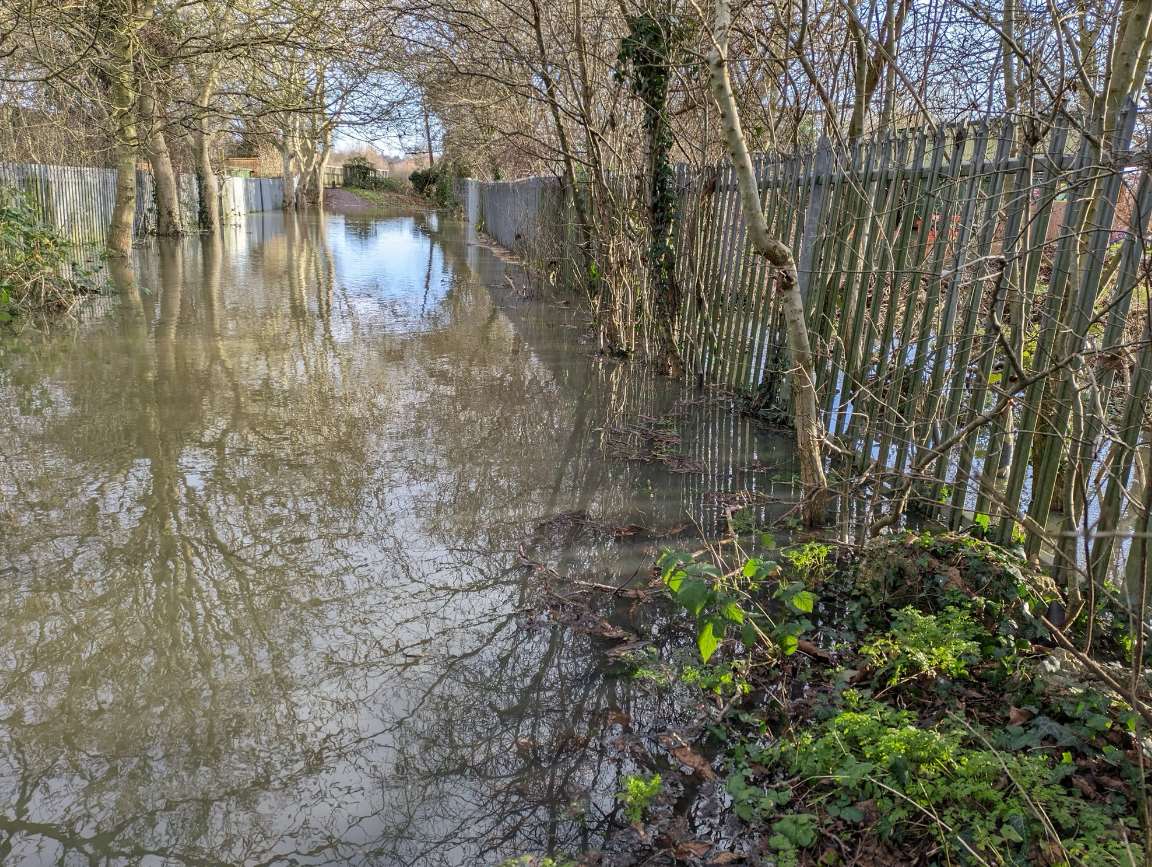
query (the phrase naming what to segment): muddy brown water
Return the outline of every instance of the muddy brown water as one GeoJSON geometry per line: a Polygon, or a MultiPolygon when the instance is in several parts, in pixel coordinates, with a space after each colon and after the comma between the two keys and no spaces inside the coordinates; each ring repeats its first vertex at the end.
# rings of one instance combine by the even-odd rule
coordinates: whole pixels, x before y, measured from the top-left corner
{"type": "Polygon", "coordinates": [[[0,364],[0,863],[18,865],[318,864],[489,865],[522,853],[564,854],[596,847],[603,838],[624,762],[612,742],[622,727],[658,731],[667,708],[601,668],[591,638],[549,618],[541,583],[563,576],[624,581],[646,568],[664,533],[716,527],[735,489],[787,498],[792,491],[785,444],[724,407],[632,365],[596,359],[580,310],[550,296],[524,297],[522,275],[456,224],[431,214],[333,213],[292,218],[259,214],[219,241],[152,242],[138,250],[133,273],[117,272],[118,296],[93,306],[78,326],[7,342],[0,364]],[[522,550],[555,570],[552,578],[523,566],[522,550]]]}

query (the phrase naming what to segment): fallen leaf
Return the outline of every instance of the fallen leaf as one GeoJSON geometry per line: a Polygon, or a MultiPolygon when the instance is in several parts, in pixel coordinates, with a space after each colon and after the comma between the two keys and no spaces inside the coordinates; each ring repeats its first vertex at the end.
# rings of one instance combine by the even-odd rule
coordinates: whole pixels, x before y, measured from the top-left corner
{"type": "Polygon", "coordinates": [[[1021,726],[1035,715],[1029,711],[1012,706],[1009,711],[1009,724],[1015,726],[1021,726]]]}
{"type": "Polygon", "coordinates": [[[819,647],[812,642],[806,639],[799,639],[797,643],[797,649],[809,656],[825,661],[830,661],[834,658],[831,652],[819,647]]]}
{"type": "Polygon", "coordinates": [[[711,848],[711,844],[705,841],[687,841],[676,846],[673,851],[673,855],[679,860],[687,860],[693,858],[702,858],[711,848]]]}
{"type": "Polygon", "coordinates": [[[614,646],[605,651],[605,656],[611,659],[620,659],[625,657],[642,649],[651,643],[646,640],[635,640],[614,646]]]}
{"type": "Polygon", "coordinates": [[[726,865],[740,862],[745,860],[745,856],[741,854],[732,852],[722,852],[712,857],[707,863],[713,867],[720,867],[720,865],[726,865]]]}
{"type": "Polygon", "coordinates": [[[605,620],[600,620],[588,627],[588,631],[596,636],[610,640],[624,641],[637,638],[635,635],[619,627],[612,624],[605,620]]]}
{"type": "Polygon", "coordinates": [[[1092,799],[1096,799],[1100,796],[1098,790],[1085,778],[1081,776],[1072,776],[1071,781],[1076,788],[1086,797],[1092,799]]]}
{"type": "Polygon", "coordinates": [[[619,724],[624,727],[630,726],[631,718],[627,712],[619,709],[609,709],[605,711],[605,725],[619,724]]]}
{"type": "Polygon", "coordinates": [[[661,737],[661,742],[675,759],[699,775],[702,779],[715,780],[717,776],[709,761],[686,744],[677,736],[666,735],[661,737]]]}

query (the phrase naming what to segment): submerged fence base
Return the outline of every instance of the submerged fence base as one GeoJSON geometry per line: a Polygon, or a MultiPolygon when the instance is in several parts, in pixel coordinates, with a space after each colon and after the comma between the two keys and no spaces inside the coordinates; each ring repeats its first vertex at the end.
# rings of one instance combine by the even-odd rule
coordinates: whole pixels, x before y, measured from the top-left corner
{"type": "MultiPolygon", "coordinates": [[[[1152,182],[1146,168],[1113,163],[1096,142],[1059,127],[1034,144],[1009,120],[992,119],[879,136],[836,151],[825,143],[808,153],[759,159],[756,168],[772,235],[790,245],[799,263],[824,426],[849,457],[846,469],[868,482],[880,515],[886,496],[909,486],[919,513],[955,528],[972,521],[1002,543],[1023,539],[1031,555],[1044,546],[1057,560],[1097,581],[1116,567],[1142,514],[1143,490],[1135,467],[1152,413],[1152,332],[1148,315],[1152,284],[1146,264],[1152,182]]],[[[670,327],[686,371],[787,413],[785,334],[774,270],[751,249],[733,171],[723,165],[701,170],[677,168],[677,216],[672,235],[682,302],[670,327]]],[[[472,224],[538,267],[576,259],[559,179],[531,178],[513,182],[463,182],[458,190],[472,224]]],[[[1127,153],[1136,115],[1130,106],[1118,123],[1117,153],[1127,153]]]]}

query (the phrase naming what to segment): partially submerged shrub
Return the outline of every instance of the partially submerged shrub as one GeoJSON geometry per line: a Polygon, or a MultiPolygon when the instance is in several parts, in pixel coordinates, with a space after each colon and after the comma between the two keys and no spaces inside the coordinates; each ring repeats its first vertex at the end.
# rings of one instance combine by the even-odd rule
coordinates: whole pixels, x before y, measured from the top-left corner
{"type": "Polygon", "coordinates": [[[442,160],[431,167],[415,171],[410,175],[409,180],[416,191],[432,200],[440,207],[447,207],[453,205],[455,201],[453,183],[456,177],[468,177],[467,170],[455,166],[447,160],[442,160]]]}
{"type": "Polygon", "coordinates": [[[625,815],[629,822],[634,823],[641,822],[655,798],[659,795],[662,789],[662,781],[659,774],[653,774],[647,777],[628,775],[623,778],[623,788],[619,794],[619,798],[623,806],[625,815]]]}

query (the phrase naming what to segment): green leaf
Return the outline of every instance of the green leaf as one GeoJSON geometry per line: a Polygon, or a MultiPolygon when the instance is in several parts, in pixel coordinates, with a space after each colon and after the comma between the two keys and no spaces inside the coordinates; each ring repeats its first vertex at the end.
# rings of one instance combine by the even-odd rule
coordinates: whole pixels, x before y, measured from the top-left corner
{"type": "Polygon", "coordinates": [[[686,579],[676,592],[677,601],[694,615],[698,616],[710,599],[712,595],[709,585],[703,581],[696,579],[686,579]]]}
{"type": "Polygon", "coordinates": [[[713,621],[709,618],[701,626],[698,631],[697,638],[697,644],[703,662],[707,663],[718,647],[720,643],[716,633],[713,621]]]}
{"type": "Polygon", "coordinates": [[[798,612],[807,613],[813,612],[816,600],[815,595],[809,591],[801,590],[792,595],[789,601],[790,605],[798,612]]]}
{"type": "Polygon", "coordinates": [[[664,552],[659,559],[658,564],[661,569],[664,579],[667,580],[670,575],[683,568],[692,564],[692,558],[690,554],[680,551],[669,551],[664,552]]]}
{"type": "Polygon", "coordinates": [[[751,648],[756,644],[758,637],[755,627],[751,621],[745,621],[741,630],[741,641],[746,647],[751,648]]]}
{"type": "Polygon", "coordinates": [[[742,571],[743,577],[750,578],[755,576],[760,567],[760,561],[755,558],[750,558],[744,565],[742,571]]]}
{"type": "Polygon", "coordinates": [[[782,650],[785,655],[792,655],[798,650],[798,638],[790,634],[783,634],[778,637],[777,641],[782,650]]]}
{"type": "Polygon", "coordinates": [[[1024,842],[1024,839],[1018,831],[1010,825],[1006,823],[1001,827],[1000,832],[1003,838],[1012,842],[1019,843],[1024,842]]]}
{"type": "Polygon", "coordinates": [[[730,600],[723,605],[722,614],[724,618],[734,623],[741,624],[745,622],[745,612],[736,600],[730,600]]]}

